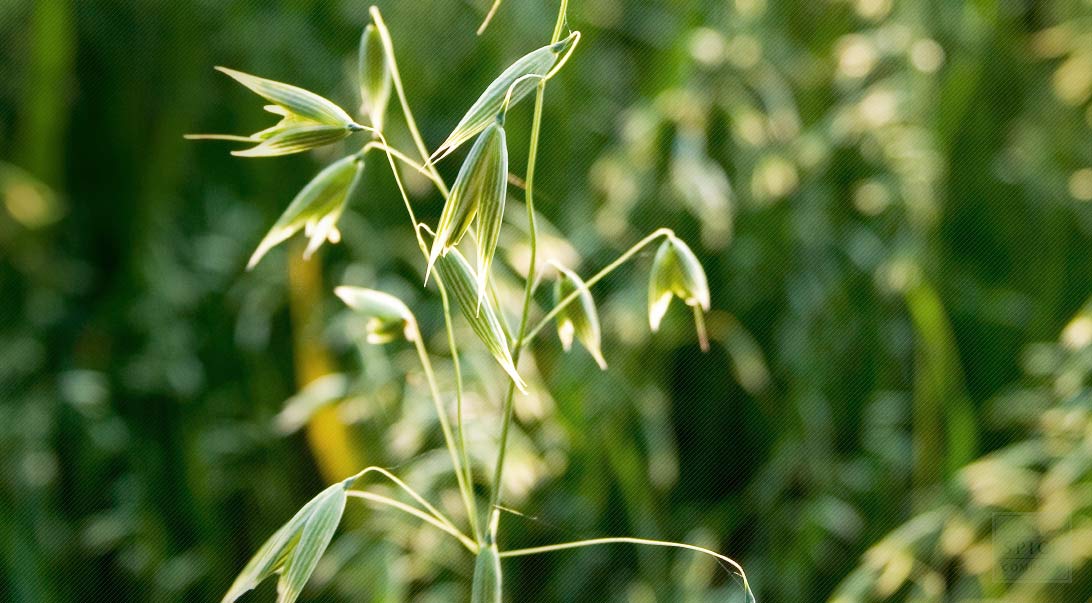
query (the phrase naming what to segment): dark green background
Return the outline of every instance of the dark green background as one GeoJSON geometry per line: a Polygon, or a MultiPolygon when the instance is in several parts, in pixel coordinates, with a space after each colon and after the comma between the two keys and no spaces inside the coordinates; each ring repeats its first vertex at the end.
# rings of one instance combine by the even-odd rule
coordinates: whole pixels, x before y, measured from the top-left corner
{"type": "MultiPolygon", "coordinates": [[[[601,374],[582,350],[563,357],[549,328],[531,350],[545,390],[520,413],[522,462],[538,481],[507,503],[532,518],[505,515],[502,546],[513,547],[608,535],[687,540],[719,550],[745,564],[761,602],[825,601],[885,533],[945,502],[967,507],[957,469],[986,454],[1038,436],[1038,419],[1064,403],[1086,410],[1088,344],[1077,325],[1053,345],[1092,295],[1092,8],[1086,0],[572,1],[569,25],[585,34],[575,56],[548,89],[538,175],[538,210],[570,240],[572,266],[588,276],[649,231],[667,225],[692,244],[707,269],[713,296],[713,351],[699,354],[686,310],[674,306],[661,333],[649,336],[644,311],[648,253],[596,288],[611,371],[601,374]]],[[[230,157],[228,143],[183,141],[184,132],[254,132],[272,123],[258,98],[211,68],[222,65],[309,88],[352,110],[357,105],[354,58],[368,3],[353,1],[8,1],[0,12],[0,601],[216,601],[252,551],[324,484],[307,438],[270,427],[285,400],[297,391],[301,333],[355,381],[343,415],[362,463],[401,467],[434,499],[451,488],[427,398],[401,374],[417,370],[406,346],[357,349],[331,287],[344,282],[387,288],[410,301],[439,356],[443,351],[436,293],[419,288],[422,267],[383,157],[371,155],[365,187],[341,222],[345,242],[321,251],[322,285],[288,279],[282,250],[246,274],[245,260],[284,206],[320,167],[363,140],[308,155],[258,160],[230,157]],[[322,328],[289,316],[289,291],[303,287],[313,293],[322,328]]],[[[382,2],[412,106],[430,147],[439,144],[483,87],[512,60],[548,41],[556,6],[536,0],[506,0],[484,36],[474,35],[486,1],[382,2]]],[[[507,589],[513,601],[739,601],[739,585],[712,563],[687,554],[620,546],[506,562],[507,589]]],[[[472,562],[450,545],[407,539],[410,523],[354,510],[304,598],[329,601],[462,600],[472,562]]],[[[912,588],[860,600],[992,600],[1011,595],[1005,582],[966,578],[968,565],[923,555],[950,587],[947,595],[915,596],[912,588]]],[[[489,462],[500,400],[496,374],[468,331],[471,399],[480,412],[482,461],[489,462]]],[[[1044,601],[1087,601],[1092,578],[1079,529],[1064,550],[1073,579],[1033,591],[1044,601]]],[[[508,125],[513,173],[524,173],[530,102],[513,109],[508,125]]],[[[438,196],[410,178],[420,214],[432,224],[441,210],[438,196]]],[[[1065,527],[1088,527],[1088,495],[1078,501],[1065,527]]],[[[397,110],[391,109],[394,144],[412,150],[397,110]]],[[[1036,511],[1042,492],[1001,510],[1036,511]]],[[[440,165],[450,183],[462,152],[440,165]]],[[[1070,485],[1087,493],[1087,468],[1070,485]]],[[[1072,464],[1091,463],[1086,442],[1072,464]]],[[[268,585],[253,600],[273,600],[268,585]]]]}

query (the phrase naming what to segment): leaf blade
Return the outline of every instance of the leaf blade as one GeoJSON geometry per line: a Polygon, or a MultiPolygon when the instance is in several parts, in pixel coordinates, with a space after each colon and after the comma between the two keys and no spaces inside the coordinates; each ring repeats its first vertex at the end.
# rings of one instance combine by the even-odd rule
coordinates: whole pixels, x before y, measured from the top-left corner
{"type": "Polygon", "coordinates": [[[278,603],[294,603],[299,596],[314,570],[319,560],[331,541],[342,516],[347,499],[345,482],[341,482],[330,486],[316,497],[315,504],[301,530],[298,541],[284,564],[284,570],[278,583],[278,603]]]}

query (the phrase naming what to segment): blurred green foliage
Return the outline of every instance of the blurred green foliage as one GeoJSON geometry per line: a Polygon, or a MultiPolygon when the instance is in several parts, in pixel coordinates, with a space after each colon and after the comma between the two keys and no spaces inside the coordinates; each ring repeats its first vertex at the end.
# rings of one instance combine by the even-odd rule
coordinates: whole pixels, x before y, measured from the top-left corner
{"type": "MultiPolygon", "coordinates": [[[[721,551],[744,564],[762,602],[893,600],[1083,601],[1092,596],[1089,395],[1092,271],[1092,4],[1087,0],[792,0],[573,0],[569,25],[585,34],[580,49],[547,93],[536,207],[572,244],[548,237],[546,254],[588,275],[655,227],[671,226],[701,255],[712,288],[711,352],[699,354],[687,313],[670,312],[660,333],[649,337],[644,317],[647,256],[596,288],[609,373],[545,335],[523,360],[551,390],[519,398],[509,493],[503,547],[611,535],[685,540],[721,551]],[[1026,577],[1003,567],[1004,553],[1025,541],[1042,546],[1026,577]]],[[[216,600],[261,541],[322,487],[315,441],[297,434],[316,406],[336,408],[360,461],[399,469],[407,481],[454,510],[458,501],[412,349],[360,346],[359,330],[331,293],[337,283],[376,286],[406,298],[421,317],[439,316],[437,297],[420,289],[421,267],[389,173],[376,161],[341,224],[343,243],[323,250],[315,303],[290,314],[285,251],[274,251],[253,273],[242,272],[247,257],[284,206],[320,167],[353,147],[260,161],[230,158],[224,144],[184,142],[185,131],[252,132],[267,124],[249,93],[210,68],[220,64],[306,87],[351,108],[357,103],[354,60],[367,2],[298,0],[213,2],[15,0],[0,8],[0,601],[216,600]],[[299,332],[314,334],[337,373],[299,393],[299,332]]],[[[506,0],[483,37],[473,35],[490,2],[381,2],[415,113],[431,146],[439,143],[485,85],[510,61],[547,41],[555,7],[550,2],[506,0]]],[[[304,598],[334,601],[460,601],[472,567],[453,545],[399,517],[353,507],[304,598]]],[[[505,561],[506,583],[520,601],[740,601],[740,586],[715,563],[679,552],[619,546],[505,561]]],[[[487,354],[468,354],[473,458],[490,464],[501,392],[487,354]]],[[[509,117],[512,170],[523,173],[530,113],[523,108],[509,117]]],[[[518,273],[521,257],[519,190],[515,190],[503,260],[518,273]]],[[[423,218],[435,224],[441,200],[407,173],[423,218]]],[[[438,323],[421,327],[441,350],[438,323]]],[[[450,182],[458,162],[440,164],[450,182]]]]}

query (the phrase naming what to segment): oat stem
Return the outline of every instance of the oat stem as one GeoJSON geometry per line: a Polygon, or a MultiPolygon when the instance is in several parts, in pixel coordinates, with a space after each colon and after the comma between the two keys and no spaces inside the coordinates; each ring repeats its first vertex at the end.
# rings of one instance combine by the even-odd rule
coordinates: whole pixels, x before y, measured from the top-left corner
{"type": "MultiPolygon", "coordinates": [[[[414,321],[415,338],[414,344],[423,367],[434,402],[445,442],[453,464],[460,493],[467,511],[472,531],[477,536],[476,505],[473,499],[472,487],[467,481],[467,475],[463,468],[465,458],[461,459],[451,428],[431,363],[420,333],[414,321]]],[[[445,307],[447,304],[446,292],[443,296],[445,307]]],[[[457,389],[461,389],[461,383],[457,383],[457,389]]],[[[465,452],[464,445],[461,450],[465,452]]]]}
{"type": "MultiPolygon", "coordinates": [[[[525,200],[528,215],[530,257],[526,278],[525,291],[520,322],[512,352],[513,364],[518,364],[533,298],[537,255],[537,232],[533,196],[535,170],[542,117],[546,80],[541,80],[537,87],[530,138],[526,177],[525,200]]],[[[515,386],[514,382],[509,382],[503,406],[502,425],[490,495],[489,508],[488,533],[485,541],[495,543],[499,526],[499,506],[508,438],[513,412],[513,405],[515,386]]],[[[557,19],[550,43],[554,44],[560,40],[561,32],[565,22],[568,0],[561,0],[557,19]]]]}
{"type": "MultiPolygon", "coordinates": [[[[449,435],[445,427],[445,440],[452,455],[454,465],[472,533],[479,539],[481,532],[479,528],[477,505],[473,489],[473,476],[466,447],[463,423],[463,398],[461,372],[458,349],[453,333],[453,322],[446,288],[441,277],[437,276],[435,280],[442,299],[444,319],[452,362],[456,380],[456,426],[459,454],[455,454],[449,435]]],[[[381,140],[375,148],[379,148],[385,152],[398,188],[414,230],[414,234],[423,257],[428,258],[428,248],[421,234],[418,221],[394,160],[396,152],[388,143],[382,132],[371,128],[366,128],[381,140]]],[[[439,189],[446,194],[447,189],[438,173],[433,169],[434,181],[439,189]]],[[[439,398],[435,398],[442,427],[446,422],[446,415],[439,398]]],[[[382,37],[388,40],[385,27],[378,27],[382,37]]],[[[422,362],[427,364],[427,352],[422,355],[422,362]]],[[[407,121],[413,120],[407,113],[407,121]]],[[[408,111],[408,104],[403,107],[408,111]]],[[[406,157],[406,161],[414,163],[406,157]]],[[[431,374],[431,365],[428,370],[431,374]]]]}
{"type": "Polygon", "coordinates": [[[590,539],[544,546],[504,551],[499,552],[500,558],[524,556],[597,545],[623,543],[630,544],[676,548],[699,552],[713,557],[729,565],[736,570],[741,578],[750,602],[755,600],[745,573],[740,564],[728,557],[709,549],[690,544],[630,537],[608,537],[602,538],[590,539]]]}
{"type": "Polygon", "coordinates": [[[397,509],[418,518],[435,527],[453,536],[473,554],[477,554],[478,547],[476,543],[457,529],[440,521],[428,514],[416,508],[391,498],[365,491],[350,490],[346,492],[346,496],[358,498],[397,509]]]}

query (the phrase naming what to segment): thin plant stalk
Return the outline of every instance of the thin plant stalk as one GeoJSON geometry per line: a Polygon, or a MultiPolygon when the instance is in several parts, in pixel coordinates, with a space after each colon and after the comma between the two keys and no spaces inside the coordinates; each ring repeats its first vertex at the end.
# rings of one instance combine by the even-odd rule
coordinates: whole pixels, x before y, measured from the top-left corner
{"type": "Polygon", "coordinates": [[[439,521],[427,513],[399,501],[380,495],[365,491],[351,490],[346,492],[346,496],[358,498],[396,509],[416,517],[454,537],[473,554],[477,554],[478,548],[477,543],[457,529],[439,521]]]}
{"type": "Polygon", "coordinates": [[[359,472],[351,478],[354,483],[369,473],[378,473],[385,477],[409,495],[417,502],[423,506],[432,516],[449,527],[458,531],[452,522],[440,511],[402,480],[386,469],[376,466],[372,466],[364,469],[359,472]]]}
{"type": "MultiPolygon", "coordinates": [[[[371,6],[370,12],[380,36],[396,93],[408,129],[424,164],[423,168],[414,162],[413,166],[420,171],[426,170],[432,174],[431,179],[445,198],[449,196],[450,192],[435,166],[429,162],[430,155],[416,122],[406,96],[395,56],[390,33],[377,6],[371,6]]],[[[447,294],[442,280],[437,276],[436,281],[443,303],[444,319],[456,382],[456,429],[458,436],[458,444],[466,473],[466,481],[470,489],[470,495],[468,501],[468,515],[475,538],[480,538],[477,507],[473,491],[473,474],[465,439],[461,369],[458,350],[453,331],[453,321],[447,294]]],[[[398,174],[391,155],[388,151],[388,157],[406,207],[409,213],[422,254],[427,260],[428,250],[420,233],[418,223],[398,174]]],[[[384,139],[384,145],[389,148],[384,139]]]]}
{"type": "Polygon", "coordinates": [[[525,556],[591,546],[609,544],[632,544],[684,549],[699,552],[713,557],[729,565],[738,572],[748,596],[749,602],[755,600],[745,573],[740,564],[728,557],[706,548],[690,544],[630,537],[606,537],[535,547],[502,551],[498,554],[501,558],[525,556]]]}
{"type": "MultiPolygon", "coordinates": [[[[452,453],[456,472],[460,474],[459,482],[472,532],[478,537],[480,533],[476,500],[474,495],[472,472],[466,447],[464,431],[461,369],[457,344],[454,337],[452,316],[446,288],[441,277],[437,276],[435,280],[443,302],[443,314],[456,382],[456,431],[458,435],[458,443],[459,455],[452,453]],[[465,471],[458,460],[459,456],[466,463],[465,471]]],[[[387,157],[397,186],[412,224],[419,249],[424,257],[428,258],[428,248],[420,231],[420,226],[394,160],[393,148],[387,142],[382,132],[368,128],[381,140],[381,145],[376,147],[384,151],[387,157]]],[[[442,192],[447,189],[439,175],[435,174],[435,182],[442,192]]],[[[446,424],[443,407],[438,403],[437,411],[441,416],[441,425],[446,424]]],[[[422,356],[423,362],[427,362],[427,351],[422,356]]],[[[450,439],[447,441],[450,451],[451,447],[450,439]]],[[[385,28],[380,28],[380,32],[385,32],[385,28]]],[[[445,440],[449,434],[445,433],[445,440]]],[[[407,120],[413,119],[407,116],[407,120]]]]}
{"type": "MultiPolygon", "coordinates": [[[[660,228],[639,241],[613,261],[584,282],[589,289],[634,256],[645,247],[659,238],[672,235],[673,231],[667,228],[660,228]]],[[[521,345],[526,345],[554,318],[567,306],[579,297],[579,292],[573,292],[558,302],[521,340],[521,345]]]]}
{"type": "MultiPolygon", "coordinates": [[[[542,117],[546,79],[537,85],[530,138],[526,178],[525,201],[528,219],[529,241],[529,263],[526,278],[525,291],[520,321],[512,353],[513,363],[517,365],[523,348],[523,341],[527,327],[530,309],[533,300],[537,255],[537,231],[533,198],[535,170],[542,117]]],[[[512,420],[515,386],[514,382],[509,382],[503,406],[502,425],[493,479],[491,485],[487,542],[496,542],[497,533],[499,528],[499,505],[510,424],[512,420]]],[[[566,17],[568,0],[561,0],[557,19],[550,44],[559,42],[566,17]]]]}
{"type": "Polygon", "coordinates": [[[436,185],[438,190],[442,190],[446,188],[446,184],[436,176],[434,172],[423,166],[408,156],[397,149],[379,141],[370,141],[360,150],[361,155],[372,149],[379,149],[389,153],[406,165],[412,168],[422,174],[436,185]]]}
{"type": "Polygon", "coordinates": [[[390,70],[393,84],[409,131],[416,147],[427,167],[431,170],[436,177],[437,184],[445,198],[449,195],[449,191],[435,167],[429,161],[429,152],[414,118],[407,99],[397,64],[389,31],[377,6],[371,6],[370,12],[381,39],[390,70]]]}
{"type": "MultiPolygon", "coordinates": [[[[467,475],[463,468],[463,463],[447,415],[427,350],[424,345],[420,333],[415,323],[416,338],[414,336],[414,344],[423,367],[434,402],[445,442],[453,464],[460,493],[467,511],[472,531],[477,535],[476,506],[473,500],[473,493],[467,482],[467,475]]],[[[457,384],[457,390],[461,390],[461,384],[457,384]]],[[[446,291],[444,296],[446,304],[446,291]]],[[[461,402],[456,405],[461,407],[461,402]]],[[[465,451],[465,446],[460,447],[465,451]]]]}
{"type": "MultiPolygon", "coordinates": [[[[461,457],[469,492],[469,519],[472,531],[476,540],[480,542],[481,536],[478,517],[477,505],[473,489],[473,472],[466,442],[463,415],[464,411],[463,384],[461,368],[452,323],[450,319],[445,319],[445,327],[453,363],[453,369],[456,387],[456,429],[458,441],[458,447],[461,457]]],[[[449,297],[445,289],[441,291],[441,298],[445,317],[451,316],[449,297]]]]}
{"type": "Polygon", "coordinates": [[[477,35],[482,35],[495,15],[503,0],[494,0],[489,10],[476,32],[477,35]]]}

